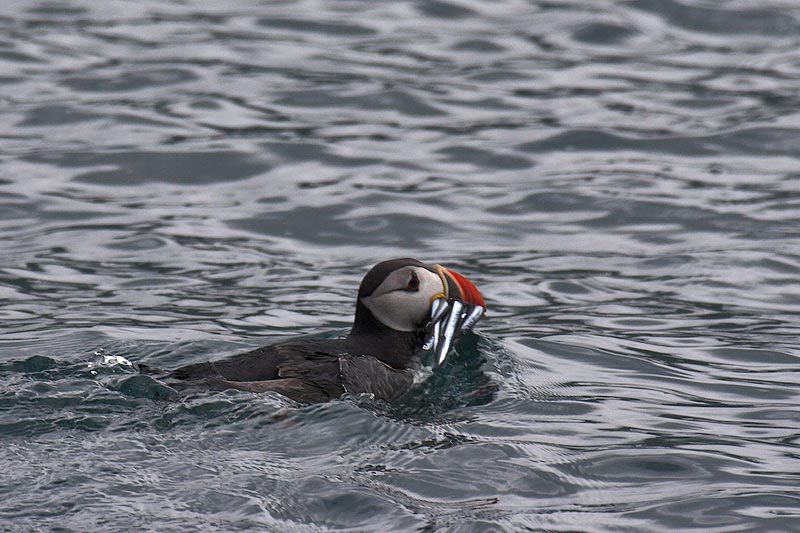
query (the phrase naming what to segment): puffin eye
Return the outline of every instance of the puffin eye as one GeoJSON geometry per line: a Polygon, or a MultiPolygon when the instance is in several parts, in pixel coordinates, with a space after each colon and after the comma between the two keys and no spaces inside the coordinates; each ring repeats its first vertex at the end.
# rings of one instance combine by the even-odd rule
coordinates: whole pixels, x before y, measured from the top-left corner
{"type": "Polygon", "coordinates": [[[411,277],[406,286],[404,290],[409,291],[418,291],[420,284],[419,279],[416,273],[412,272],[411,277]]]}

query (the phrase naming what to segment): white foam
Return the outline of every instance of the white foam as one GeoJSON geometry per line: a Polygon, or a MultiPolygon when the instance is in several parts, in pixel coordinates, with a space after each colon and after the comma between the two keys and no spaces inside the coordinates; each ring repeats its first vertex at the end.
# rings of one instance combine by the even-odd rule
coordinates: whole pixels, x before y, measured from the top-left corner
{"type": "Polygon", "coordinates": [[[87,368],[89,368],[92,374],[96,375],[98,372],[93,369],[100,367],[111,368],[119,366],[133,367],[133,363],[121,356],[107,354],[103,349],[97,349],[93,355],[96,360],[87,363],[87,368]]]}

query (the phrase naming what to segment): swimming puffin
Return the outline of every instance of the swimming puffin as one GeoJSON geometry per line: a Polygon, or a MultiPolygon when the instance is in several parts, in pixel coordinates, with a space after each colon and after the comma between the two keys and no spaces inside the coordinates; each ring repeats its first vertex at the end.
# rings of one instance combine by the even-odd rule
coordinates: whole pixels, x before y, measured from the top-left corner
{"type": "MultiPolygon", "coordinates": [[[[354,322],[347,336],[337,339],[285,341],[221,360],[188,365],[162,375],[165,381],[180,388],[197,385],[219,389],[236,389],[255,392],[275,391],[301,403],[318,403],[340,398],[345,393],[356,394],[365,393],[386,401],[395,399],[410,388],[424,350],[434,350],[434,364],[441,364],[459,334],[469,329],[485,310],[485,303],[478,289],[465,277],[439,265],[427,265],[413,258],[387,260],[374,266],[363,279],[358,292],[354,322]]],[[[156,373],[141,365],[142,372],[156,373]]]]}

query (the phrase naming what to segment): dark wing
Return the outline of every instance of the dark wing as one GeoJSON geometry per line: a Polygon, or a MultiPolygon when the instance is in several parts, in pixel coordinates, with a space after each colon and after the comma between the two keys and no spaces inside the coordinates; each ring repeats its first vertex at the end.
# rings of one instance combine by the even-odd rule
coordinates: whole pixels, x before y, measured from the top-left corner
{"type": "Polygon", "coordinates": [[[260,348],[247,353],[239,354],[223,360],[193,364],[178,368],[170,373],[168,377],[183,380],[200,380],[210,378],[220,378],[233,381],[259,381],[275,379],[279,377],[277,369],[283,358],[283,354],[277,349],[279,345],[273,345],[260,348]]]}
{"type": "Polygon", "coordinates": [[[379,399],[390,401],[399,396],[410,388],[413,383],[413,375],[411,370],[407,369],[400,370],[389,366],[374,357],[345,355],[339,358],[342,382],[346,392],[353,394],[367,393],[372,394],[379,399]]]}
{"type": "Polygon", "coordinates": [[[321,388],[306,380],[291,378],[260,381],[232,381],[215,378],[210,378],[203,381],[204,385],[216,389],[236,389],[255,393],[276,392],[300,403],[319,403],[329,401],[332,397],[321,388]]]}
{"type": "Polygon", "coordinates": [[[255,392],[276,391],[299,402],[310,403],[320,402],[340,397],[344,392],[339,375],[337,341],[329,340],[276,344],[238,355],[222,360],[188,365],[172,371],[167,377],[183,381],[198,381],[215,388],[232,388],[255,392]]]}

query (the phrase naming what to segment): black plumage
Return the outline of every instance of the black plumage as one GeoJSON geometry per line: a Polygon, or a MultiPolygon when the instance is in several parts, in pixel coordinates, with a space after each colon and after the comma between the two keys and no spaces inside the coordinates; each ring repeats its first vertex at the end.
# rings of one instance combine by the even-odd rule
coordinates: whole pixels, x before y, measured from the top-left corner
{"type": "MultiPolygon", "coordinates": [[[[188,365],[160,375],[164,380],[179,388],[202,386],[223,389],[231,388],[255,392],[275,391],[300,402],[309,403],[323,402],[341,397],[345,393],[357,394],[368,393],[379,399],[390,401],[405,392],[413,382],[413,372],[419,365],[420,348],[424,333],[424,322],[414,331],[397,331],[381,323],[363,302],[362,298],[370,296],[391,272],[406,266],[421,267],[433,272],[433,268],[413,259],[397,259],[383,262],[371,269],[360,284],[354,323],[348,335],[340,339],[308,340],[289,341],[264,347],[221,360],[188,365]]],[[[144,372],[161,373],[142,366],[144,372]]]]}
{"type": "MultiPolygon", "coordinates": [[[[419,366],[426,329],[431,319],[431,304],[434,299],[448,297],[466,301],[472,305],[485,307],[482,297],[472,283],[458,273],[440,266],[431,266],[414,259],[396,259],[379,263],[366,274],[359,287],[354,323],[348,335],[342,339],[294,340],[275,344],[220,360],[194,364],[164,372],[140,364],[140,371],[153,374],[176,388],[211,387],[221,389],[231,388],[255,392],[274,391],[300,402],[315,403],[338,398],[346,393],[357,394],[366,393],[389,402],[407,391],[413,383],[413,373],[419,366]]],[[[449,346],[440,348],[446,353],[449,346]]]]}

